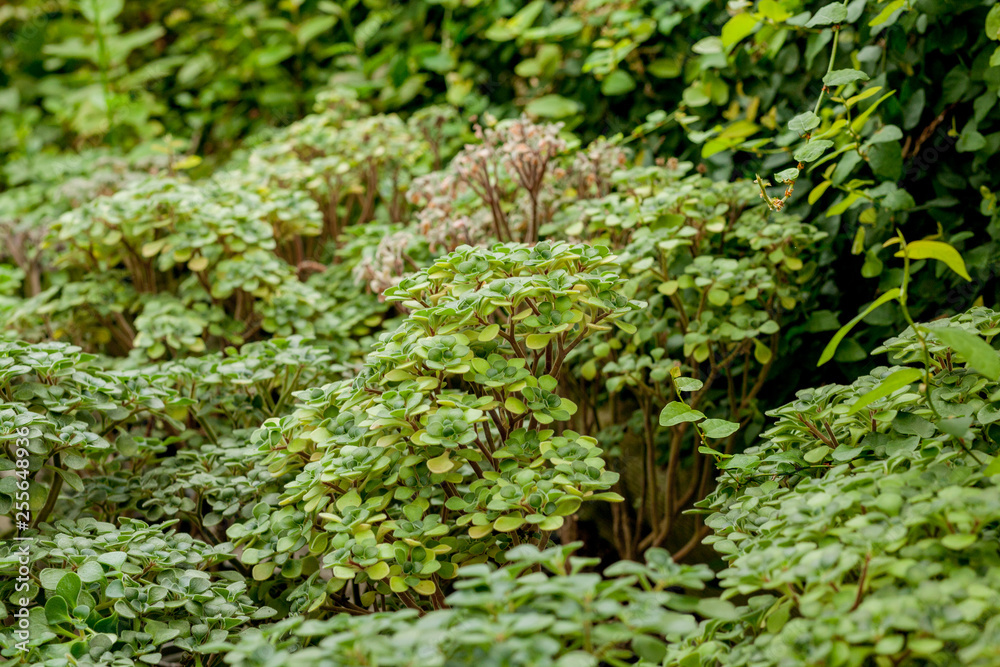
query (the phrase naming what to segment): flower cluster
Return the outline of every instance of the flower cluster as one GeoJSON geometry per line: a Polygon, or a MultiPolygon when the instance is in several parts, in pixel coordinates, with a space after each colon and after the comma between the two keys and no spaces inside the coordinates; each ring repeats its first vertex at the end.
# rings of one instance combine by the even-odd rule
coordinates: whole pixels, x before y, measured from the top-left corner
{"type": "MultiPolygon", "coordinates": [[[[446,168],[413,179],[407,191],[407,202],[416,209],[410,225],[401,232],[384,237],[376,250],[357,267],[355,278],[377,292],[395,284],[424,256],[436,257],[451,252],[464,245],[485,245],[495,240],[537,243],[542,230],[567,202],[604,196],[613,188],[611,175],[626,164],[626,151],[611,141],[601,138],[584,149],[573,152],[571,140],[562,135],[562,123],[542,124],[523,118],[499,121],[487,115],[473,129],[477,142],[466,144],[446,168]]],[[[440,120],[430,116],[422,121],[424,125],[442,125],[440,120]]]]}
{"type": "Polygon", "coordinates": [[[538,241],[538,233],[545,211],[542,191],[548,174],[558,177],[565,177],[565,169],[557,169],[556,159],[566,152],[569,143],[559,135],[563,124],[537,124],[525,118],[501,122],[485,117],[485,127],[478,123],[473,129],[480,143],[468,146],[455,157],[452,167],[460,179],[469,185],[488,207],[492,218],[493,230],[499,240],[523,240],[530,243],[538,241]]]}
{"type": "Polygon", "coordinates": [[[612,174],[617,170],[627,168],[627,154],[621,146],[607,139],[599,138],[583,149],[577,152],[574,158],[571,172],[575,178],[575,186],[580,194],[588,198],[598,198],[609,194],[614,185],[611,179],[612,174]]]}
{"type": "Polygon", "coordinates": [[[353,274],[356,282],[365,284],[373,293],[380,294],[388,288],[397,284],[406,272],[407,263],[412,261],[407,253],[413,238],[412,234],[406,231],[397,231],[381,239],[373,253],[362,258],[355,267],[353,274]]]}
{"type": "Polygon", "coordinates": [[[426,239],[431,253],[449,252],[464,244],[477,245],[491,237],[491,218],[488,210],[475,204],[476,195],[465,181],[452,172],[438,171],[416,179],[409,194],[410,203],[421,207],[415,215],[416,230],[420,236],[426,239]]]}

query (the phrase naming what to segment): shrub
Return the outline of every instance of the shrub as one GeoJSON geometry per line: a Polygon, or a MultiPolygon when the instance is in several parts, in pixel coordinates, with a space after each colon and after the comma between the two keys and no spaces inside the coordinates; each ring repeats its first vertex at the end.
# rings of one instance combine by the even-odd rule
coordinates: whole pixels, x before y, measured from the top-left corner
{"type": "MultiPolygon", "coordinates": [[[[913,316],[927,319],[967,308],[978,294],[992,295],[994,239],[977,210],[978,199],[970,189],[997,190],[982,166],[996,150],[996,92],[1000,84],[993,62],[995,24],[986,18],[997,13],[976,2],[807,3],[760,2],[730,17],[701,60],[724,57],[731,72],[738,73],[744,95],[734,97],[727,121],[713,127],[693,122],[688,136],[703,143],[702,156],[721,163],[731,148],[752,153],[734,157],[735,170],[747,177],[757,174],[781,187],[768,189],[768,201],[776,210],[787,202],[829,232],[834,243],[824,261],[833,269],[833,281],[858,270],[882,291],[901,284],[901,271],[889,269],[883,244],[904,223],[913,239],[937,233],[964,252],[975,284],[965,287],[954,277],[932,267],[913,274],[913,316]],[[770,118],[758,112],[772,104],[770,118]]],[[[841,363],[865,361],[866,350],[907,323],[898,309],[868,319],[868,328],[849,337],[836,356],[841,363]]],[[[870,289],[843,290],[829,284],[829,308],[852,315],[869,299],[870,289]]],[[[708,103],[693,114],[713,116],[708,103]]],[[[848,367],[842,377],[853,377],[863,369],[848,367]]]]}
{"type": "MultiPolygon", "coordinates": [[[[81,354],[79,349],[56,343],[32,346],[22,343],[0,343],[0,400],[3,429],[8,438],[28,438],[27,457],[16,457],[10,443],[3,448],[0,460],[4,470],[19,470],[19,479],[29,481],[30,510],[35,526],[47,520],[58,501],[63,484],[77,492],[84,492],[84,484],[78,471],[100,465],[117,447],[130,449],[136,446],[129,429],[138,423],[161,423],[169,428],[181,426],[169,413],[191,403],[189,399],[137,372],[107,373],[95,365],[93,356],[81,354]],[[28,467],[16,468],[15,461],[27,461],[28,467]]],[[[6,515],[12,507],[17,487],[14,475],[0,479],[0,508],[6,515]]]]}
{"type": "Polygon", "coordinates": [[[675,591],[679,588],[701,590],[712,572],[705,566],[676,565],[663,550],[649,550],[645,564],[623,562],[608,569],[604,576],[588,571],[598,561],[570,555],[576,545],[551,547],[543,551],[526,544],[508,551],[510,561],[500,569],[486,563],[462,568],[446,608],[420,616],[412,610],[357,616],[343,615],[323,620],[295,617],[241,635],[238,642],[230,642],[227,663],[241,667],[272,665],[408,665],[481,664],[486,665],[657,664],[665,653],[664,639],[674,640],[695,629],[695,611],[702,616],[725,617],[733,607],[708,598],[707,603],[675,591]]]}
{"type": "MultiPolygon", "coordinates": [[[[708,532],[703,525],[679,525],[680,511],[708,493],[709,460],[701,455],[686,425],[658,432],[654,415],[669,398],[664,374],[679,359],[705,388],[695,396],[693,404],[746,425],[763,419],[755,404],[780,341],[778,324],[792,324],[803,304],[816,298],[817,246],[826,235],[790,216],[768,221],[753,184],[714,184],[706,176],[688,175],[694,165],[671,159],[668,165],[627,169],[626,151],[612,143],[600,140],[581,150],[569,150],[573,143],[558,134],[559,125],[538,125],[523,119],[500,122],[487,118],[475,129],[480,142],[466,145],[446,168],[415,179],[407,197],[417,206],[412,224],[379,240],[355,266],[355,276],[377,291],[399,282],[411,269],[464,242],[481,243],[541,233],[551,239],[583,239],[619,249],[631,278],[625,288],[630,296],[649,302],[652,308],[627,316],[642,332],[625,332],[608,341],[593,340],[569,355],[575,380],[572,391],[584,410],[574,418],[577,432],[599,431],[601,419],[596,413],[604,398],[593,397],[592,381],[599,375],[620,415],[633,414],[625,443],[611,452],[620,471],[643,465],[646,472],[632,474],[618,488],[631,502],[614,508],[614,531],[602,531],[623,557],[632,558],[652,544],[670,543],[683,556],[708,532]],[[716,379],[738,383],[736,398],[712,386],[716,379]],[[665,508],[650,498],[668,497],[665,508]],[[681,490],[679,476],[691,477],[681,490]],[[657,462],[666,467],[661,476],[655,469],[657,462]],[[684,338],[670,336],[675,328],[684,338]],[[644,432],[643,443],[632,442],[644,432]]],[[[618,444],[625,434],[618,428],[601,434],[605,442],[618,444]]],[[[374,240],[381,228],[357,233],[357,243],[374,240]]],[[[726,448],[733,450],[741,434],[733,434],[726,448]]]]}
{"type": "MultiPolygon", "coordinates": [[[[986,363],[941,341],[955,339],[955,329],[987,342],[999,332],[1000,314],[982,307],[948,320],[929,324],[932,379],[929,392],[888,378],[919,379],[919,373],[899,376],[902,367],[880,367],[848,386],[831,385],[800,391],[797,400],[771,413],[778,419],[757,445],[732,456],[717,452],[723,472],[717,490],[702,504],[715,535],[708,539],[729,564],[719,575],[725,598],[749,596],[734,622],[704,622],[696,636],[670,648],[666,665],[910,664],[987,665],[997,662],[1000,568],[996,547],[1000,492],[995,474],[996,441],[998,363],[986,363]]],[[[879,348],[895,363],[907,364],[923,359],[923,349],[910,329],[879,348]]]]}
{"type": "MultiPolygon", "coordinates": [[[[412,180],[440,166],[460,148],[459,143],[467,132],[467,127],[452,107],[425,107],[406,120],[395,114],[372,114],[351,91],[335,88],[320,96],[313,113],[280,130],[253,146],[245,161],[237,159],[233,177],[247,187],[256,188],[275,196],[287,189],[308,193],[316,202],[323,216],[323,236],[336,240],[348,225],[365,223],[376,220],[400,223],[408,212],[404,195],[412,180]]],[[[322,247],[313,249],[292,248],[294,260],[323,259],[317,253],[322,247]]]]}
{"type": "Polygon", "coordinates": [[[489,561],[503,561],[505,550],[520,544],[542,545],[584,501],[616,497],[606,492],[617,477],[606,471],[594,438],[545,427],[569,419],[577,406],[556,394],[565,356],[592,333],[609,330],[625,313],[640,306],[619,294],[620,282],[607,249],[544,242],[532,247],[497,245],[490,250],[463,247],[403,281],[386,296],[411,311],[397,330],[382,335],[358,377],[300,393],[302,403],[292,415],[267,421],[254,438],[268,454],[267,463],[272,475],[296,474],[282,494],[283,509],[230,528],[229,537],[244,547],[242,561],[254,567],[254,577],[266,581],[276,569],[290,567],[295,553],[306,546],[333,573],[328,582],[315,571],[296,595],[296,608],[345,610],[445,604],[441,587],[463,567],[489,561]]]}
{"type": "Polygon", "coordinates": [[[604,197],[580,200],[560,209],[544,233],[613,246],[627,279],[622,293],[649,303],[624,318],[635,330],[620,330],[610,339],[592,339],[571,354],[571,394],[582,408],[574,417],[576,430],[600,433],[601,441],[607,443],[613,467],[623,475],[618,491],[630,501],[613,507],[613,521],[599,528],[623,558],[634,558],[650,545],[668,545],[678,559],[691,552],[708,532],[700,523],[687,521],[680,513],[710,491],[711,459],[699,452],[700,441],[687,422],[660,426],[656,417],[674,394],[669,375],[674,368],[687,375],[680,389],[689,393],[689,407],[739,424],[742,428],[727,435],[718,445],[728,452],[736,451],[756,433],[764,420],[758,398],[769,376],[782,373],[798,343],[788,332],[801,325],[804,310],[815,301],[818,290],[817,253],[826,234],[792,216],[769,216],[751,183],[718,183],[693,172],[693,164],[672,160],[664,166],[638,167],[615,172],[608,180],[604,197]]]}
{"type": "Polygon", "coordinates": [[[0,556],[0,619],[8,619],[24,598],[31,602],[30,651],[15,651],[14,625],[5,624],[0,635],[4,655],[47,665],[86,664],[132,665],[137,660],[153,664],[202,651],[202,645],[224,639],[245,624],[274,614],[261,600],[277,599],[277,609],[287,613],[280,585],[262,590],[253,580],[245,581],[232,544],[224,540],[226,528],[247,519],[259,503],[276,502],[282,482],[257,464],[260,458],[248,438],[262,421],[287,411],[293,391],[342,376],[345,368],[333,363],[331,355],[298,339],[280,339],[170,363],[137,371],[106,371],[95,357],[65,344],[0,343],[0,470],[10,473],[0,478],[0,511],[16,520],[31,520],[29,554],[30,588],[20,590],[21,542],[7,541],[0,556]]]}
{"type": "Polygon", "coordinates": [[[23,303],[13,304],[11,321],[25,331],[29,321],[41,335],[67,338],[89,349],[153,359],[174,358],[270,335],[300,335],[337,340],[345,353],[381,322],[382,308],[374,298],[356,295],[350,277],[359,258],[356,244],[336,245],[349,227],[377,220],[382,224],[400,221],[407,209],[403,193],[413,178],[450,156],[459,127],[452,111],[427,109],[407,123],[395,116],[353,116],[364,111],[342,103],[344,96],[328,95],[315,113],[257,144],[247,156],[209,179],[198,181],[170,172],[149,178],[123,177],[100,196],[67,212],[70,203],[58,198],[50,208],[29,211],[11,191],[0,200],[10,202],[9,253],[26,276],[23,303]],[[65,271],[43,282],[42,275],[57,268],[65,271]],[[48,252],[30,251],[33,242],[50,248],[48,252]]]}
{"type": "Polygon", "coordinates": [[[169,0],[147,4],[140,11],[124,3],[89,1],[70,8],[26,1],[4,16],[4,69],[0,75],[5,94],[0,105],[1,149],[6,157],[30,154],[44,144],[70,147],[103,139],[126,146],[166,132],[194,137],[192,150],[225,151],[238,139],[266,125],[281,125],[300,115],[330,80],[352,89],[382,112],[446,101],[475,114],[492,105],[508,115],[526,107],[539,117],[583,119],[598,129],[619,114],[635,120],[662,106],[672,108],[680,93],[665,96],[670,105],[652,99],[629,114],[625,94],[638,87],[651,95],[663,78],[676,76],[689,40],[675,38],[724,14],[720,6],[691,5],[564,7],[547,2],[502,5],[424,2],[387,3],[376,8],[365,4],[304,2],[294,8],[264,4],[237,7],[213,1],[194,8],[169,0]]]}
{"type": "Polygon", "coordinates": [[[0,655],[30,660],[32,664],[56,667],[71,665],[115,665],[156,664],[182,654],[204,653],[203,646],[229,638],[252,619],[262,619],[273,615],[275,610],[256,606],[247,595],[243,577],[233,570],[210,574],[207,570],[233,557],[227,545],[212,546],[168,529],[170,523],[152,527],[138,520],[122,519],[119,526],[87,519],[76,521],[59,520],[43,527],[43,536],[31,542],[30,567],[37,572],[37,584],[32,580],[27,591],[13,592],[21,556],[13,540],[0,547],[0,572],[5,572],[4,599],[38,598],[39,604],[31,609],[27,652],[18,652],[12,626],[0,628],[0,655]]]}
{"type": "Polygon", "coordinates": [[[0,422],[8,439],[27,437],[27,458],[14,456],[12,443],[0,450],[0,469],[19,473],[0,480],[0,512],[10,513],[20,481],[28,481],[29,510],[36,526],[55,516],[70,518],[90,517],[107,522],[124,515],[151,520],[178,515],[195,526],[209,542],[219,542],[218,536],[203,531],[240,512],[248,516],[253,503],[265,494],[270,476],[253,470],[245,439],[263,421],[287,410],[293,392],[310,384],[343,376],[344,368],[332,363],[331,355],[296,338],[246,345],[243,349],[136,371],[107,371],[93,357],[65,344],[0,343],[0,422]],[[248,484],[245,475],[254,474],[256,484],[248,484]]]}
{"type": "Polygon", "coordinates": [[[4,280],[4,293],[12,298],[0,306],[7,326],[17,328],[21,337],[31,340],[55,334],[52,324],[38,315],[38,310],[53,296],[52,286],[63,281],[66,276],[53,266],[53,257],[44,248],[46,237],[54,220],[64,213],[87,202],[93,197],[112,194],[127,184],[148,178],[151,174],[166,169],[167,159],[165,155],[140,153],[122,158],[105,149],[94,149],[73,155],[41,156],[29,162],[15,161],[3,166],[4,175],[14,187],[0,193],[0,263],[0,271],[6,271],[15,266],[19,277],[16,284],[4,280]]]}

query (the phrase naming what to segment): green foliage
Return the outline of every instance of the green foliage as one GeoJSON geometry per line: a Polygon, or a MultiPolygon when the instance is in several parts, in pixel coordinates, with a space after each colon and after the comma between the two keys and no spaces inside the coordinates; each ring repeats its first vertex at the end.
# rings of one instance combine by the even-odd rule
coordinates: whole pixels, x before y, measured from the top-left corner
{"type": "MultiPolygon", "coordinates": [[[[749,596],[734,621],[703,623],[697,636],[670,648],[665,664],[706,665],[864,664],[869,661],[986,665],[996,662],[1000,572],[995,545],[1000,506],[998,478],[982,464],[996,457],[997,384],[973,368],[971,358],[941,342],[930,342],[933,376],[927,393],[913,388],[921,373],[894,381],[908,369],[880,367],[848,386],[832,385],[800,392],[796,401],[773,412],[776,421],[757,445],[723,460],[719,488],[701,505],[712,513],[705,521],[716,533],[708,539],[729,564],[720,574],[725,598],[749,596]]],[[[929,333],[955,331],[984,342],[996,336],[1000,314],[981,307],[947,321],[927,324],[929,333]]],[[[877,349],[899,365],[924,360],[923,346],[911,329],[877,349]]]]}
{"type": "Polygon", "coordinates": [[[244,346],[241,350],[132,371],[105,370],[95,357],[65,344],[0,343],[0,426],[4,435],[0,458],[0,508],[6,516],[32,523],[31,542],[6,541],[0,565],[4,574],[0,592],[0,617],[9,619],[25,598],[32,608],[29,653],[15,651],[11,627],[4,627],[0,640],[7,657],[19,656],[32,664],[133,664],[132,659],[158,665],[162,654],[197,653],[208,642],[218,642],[249,621],[272,615],[238,570],[222,564],[235,558],[233,546],[220,537],[231,523],[249,518],[255,504],[276,496],[280,486],[257,462],[256,447],[248,444],[253,427],[287,408],[293,392],[309,384],[339,377],[343,368],[332,363],[332,356],[295,338],[244,346]],[[75,572],[85,584],[78,600],[61,594],[53,577],[65,571],[75,572]],[[20,589],[21,544],[29,544],[30,590],[20,589]],[[79,662],[67,663],[69,653],[79,662]]]}
{"type": "Polygon", "coordinates": [[[543,426],[570,419],[577,405],[555,393],[566,355],[592,333],[605,330],[639,304],[622,297],[612,258],[604,248],[543,242],[535,246],[497,245],[490,249],[463,247],[403,281],[385,295],[411,312],[396,330],[382,335],[357,378],[299,393],[302,403],[291,416],[268,420],[254,438],[268,454],[268,469],[274,476],[296,475],[283,491],[280,511],[255,510],[254,521],[230,527],[228,537],[246,546],[241,559],[264,581],[279,567],[284,570],[304,545],[334,576],[326,582],[314,572],[295,595],[297,608],[362,609],[376,604],[419,607],[411,591],[440,608],[442,580],[453,579],[462,567],[504,559],[504,551],[521,543],[543,544],[585,500],[613,499],[614,474],[605,471],[596,440],[571,431],[556,432],[543,426]],[[353,582],[353,595],[347,600],[346,583],[353,582]]]}
{"type": "Polygon", "coordinates": [[[739,423],[741,432],[712,429],[713,446],[731,452],[764,421],[757,401],[767,375],[786,365],[778,351],[791,353],[799,344],[781,331],[801,322],[803,307],[814,302],[818,290],[816,254],[826,234],[792,216],[770,216],[750,183],[717,183],[692,172],[693,164],[672,160],[668,165],[621,170],[611,175],[603,197],[578,201],[560,210],[545,233],[568,235],[615,248],[627,279],[622,293],[647,302],[648,307],[627,316],[614,338],[584,344],[571,358],[576,380],[572,395],[582,404],[576,427],[582,431],[608,424],[601,432],[600,441],[618,446],[609,450],[624,479],[619,490],[631,502],[613,509],[618,532],[606,535],[623,557],[634,558],[650,545],[668,544],[675,553],[686,553],[696,546],[705,532],[704,526],[685,524],[680,513],[709,490],[700,484],[712,473],[700,448],[706,444],[686,423],[657,424],[657,414],[676,396],[669,377],[677,370],[688,376],[678,389],[687,393],[691,410],[739,423]],[[603,408],[610,403],[616,411],[609,418],[603,408]]]}
{"type": "MultiPolygon", "coordinates": [[[[985,24],[987,10],[973,2],[878,3],[762,2],[734,7],[730,16],[723,2],[605,3],[567,8],[541,1],[532,3],[406,4],[375,11],[356,3],[303,3],[294,10],[256,5],[227,13],[219,3],[175,10],[169,1],[148,6],[142,26],[128,7],[114,17],[123,34],[162,24],[165,39],[134,51],[132,68],[143,61],[161,73],[142,92],[179,102],[164,106],[163,118],[185,117],[188,124],[168,120],[169,130],[185,137],[190,131],[231,136],[256,123],[248,108],[258,106],[264,117],[278,109],[306,109],[317,87],[292,85],[296,81],[325,82],[324,67],[337,66],[334,98],[345,108],[389,109],[442,97],[467,112],[483,110],[487,98],[501,116],[523,107],[536,117],[560,118],[587,138],[626,130],[653,112],[629,139],[641,142],[640,163],[653,151],[703,159],[712,176],[780,173],[782,181],[800,180],[790,204],[830,234],[830,247],[819,259],[820,271],[828,277],[858,270],[846,248],[864,254],[864,276],[879,279],[881,290],[899,282],[898,273],[884,270],[880,243],[910,216],[923,237],[937,231],[925,209],[943,226],[946,241],[965,251],[976,286],[959,289],[940,273],[915,267],[914,313],[932,315],[944,302],[951,311],[966,307],[991,273],[992,234],[978,222],[973,189],[1000,190],[981,166],[992,152],[997,82],[991,62],[995,34],[966,27],[985,24]],[[807,132],[818,153],[798,178],[797,162],[788,163],[807,132]],[[838,23],[822,12],[845,13],[838,23]]],[[[42,8],[30,3],[7,20],[17,36],[11,52],[29,62],[41,52],[26,45],[60,42],[81,17],[67,13],[38,16],[42,8]]],[[[88,72],[93,65],[61,60],[57,86],[39,88],[12,74],[13,109],[28,109],[52,92],[62,98],[69,71],[88,72]]],[[[302,331],[287,313],[308,309],[309,292],[281,293],[280,331],[302,331]]],[[[839,290],[835,281],[827,286],[823,309],[852,314],[861,304],[857,293],[839,290]]],[[[861,360],[861,351],[890,329],[878,328],[866,337],[851,336],[838,353],[840,362],[861,360]]],[[[367,150],[355,131],[334,135],[349,156],[367,150]]],[[[388,152],[427,155],[398,139],[386,142],[388,152]]],[[[899,327],[900,321],[888,310],[869,325],[899,327]]],[[[386,233],[386,252],[400,263],[421,253],[392,250],[386,233]]],[[[376,292],[389,284],[377,264],[372,271],[376,292]]],[[[90,20],[83,42],[97,44],[90,20]]],[[[328,140],[318,131],[309,140],[319,146],[328,140]]],[[[370,137],[394,133],[383,123],[370,137]]],[[[330,190],[320,177],[309,188],[330,190]]],[[[121,69],[110,72],[114,89],[121,69]]]]}
{"type": "MultiPolygon", "coordinates": [[[[210,546],[183,533],[163,530],[171,524],[152,527],[140,521],[123,519],[119,526],[87,519],[74,522],[61,520],[46,528],[52,531],[32,544],[30,565],[36,568],[37,578],[26,591],[14,592],[20,556],[16,542],[7,541],[0,552],[0,572],[4,572],[3,597],[12,601],[22,598],[39,601],[30,611],[30,650],[21,656],[32,664],[56,667],[67,665],[112,665],[161,664],[165,654],[204,653],[208,645],[231,638],[252,619],[263,619],[273,615],[275,610],[255,605],[246,593],[247,587],[242,576],[232,570],[211,574],[207,570],[233,557],[229,545],[210,546]]],[[[0,629],[1,654],[10,658],[18,655],[11,627],[0,629]]],[[[7,617],[8,609],[0,602],[0,612],[7,617]]]]}
{"type": "Polygon", "coordinates": [[[54,6],[32,0],[11,8],[0,19],[5,35],[0,83],[0,150],[19,156],[35,152],[43,145],[105,140],[127,145],[167,132],[196,138],[192,150],[230,148],[234,140],[268,124],[282,125],[301,114],[331,78],[387,112],[442,101],[476,114],[489,106],[508,114],[523,109],[540,118],[584,120],[601,135],[602,126],[622,115],[635,119],[681,101],[679,90],[659,101],[653,91],[665,90],[664,82],[681,76],[693,28],[725,16],[723,3],[560,3],[388,2],[375,7],[360,2],[305,2],[293,4],[207,2],[193,8],[170,0],[145,3],[141,10],[126,3],[97,0],[54,6]],[[629,111],[628,92],[644,91],[650,98],[629,111]]]}
{"type": "Polygon", "coordinates": [[[25,1],[0,7],[0,511],[0,533],[31,537],[28,568],[15,542],[0,548],[0,648],[5,658],[40,665],[511,665],[990,665],[997,662],[997,437],[1000,314],[980,307],[947,321],[936,316],[993,300],[999,186],[989,165],[999,145],[1000,15],[994,2],[926,0],[641,0],[630,2],[220,2],[25,1]],[[879,348],[891,361],[845,386],[869,347],[909,325],[879,348]],[[28,596],[30,649],[17,648],[21,595],[28,596]]]}
{"type": "Polygon", "coordinates": [[[246,345],[241,351],[229,350],[227,356],[213,355],[135,371],[109,371],[99,365],[94,357],[64,344],[0,343],[0,416],[8,440],[0,453],[0,469],[20,473],[0,480],[0,510],[9,514],[19,491],[28,492],[28,508],[36,525],[43,523],[57,507],[61,516],[91,516],[107,522],[125,512],[151,521],[178,514],[205,529],[241,512],[249,515],[247,504],[262,497],[271,476],[252,470],[253,461],[246,456],[254,450],[245,442],[251,430],[288,407],[293,392],[312,383],[342,376],[344,368],[331,363],[333,356],[296,338],[246,345]],[[15,455],[14,438],[26,438],[27,457],[15,455]],[[28,489],[17,489],[18,480],[27,480],[28,489]],[[181,442],[187,448],[172,451],[181,442]]]}
{"type": "MultiPolygon", "coordinates": [[[[235,325],[250,327],[254,312],[241,313],[242,301],[252,297],[273,301],[284,283],[296,280],[293,268],[272,253],[276,246],[276,210],[291,211],[301,228],[288,233],[317,233],[321,219],[314,202],[302,193],[284,190],[281,198],[265,200],[237,184],[211,183],[198,187],[168,178],[154,178],[72,211],[61,218],[52,232],[61,243],[71,243],[74,251],[61,256],[61,262],[89,268],[88,279],[100,283],[125,283],[112,301],[96,313],[121,340],[126,350],[134,346],[151,358],[205,350],[204,333],[239,343],[243,329],[235,325]],[[111,319],[141,301],[138,295],[162,290],[171,294],[151,298],[130,327],[112,327],[111,319]],[[233,324],[216,305],[229,299],[235,300],[233,324]]],[[[59,312],[79,304],[57,302],[52,309],[59,312]]],[[[276,329],[281,323],[264,321],[258,324],[276,329]]]]}
{"type": "Polygon", "coordinates": [[[350,97],[326,96],[324,111],[307,117],[258,145],[230,169],[196,182],[172,172],[142,179],[134,176],[110,182],[108,195],[73,207],[61,197],[49,208],[38,208],[36,198],[59,188],[16,189],[0,196],[11,208],[9,257],[29,276],[23,304],[12,304],[10,321],[23,330],[33,325],[38,334],[69,339],[86,348],[151,359],[176,358],[269,335],[302,335],[338,341],[346,359],[354,342],[380,323],[383,310],[373,297],[356,296],[351,276],[361,258],[358,243],[338,245],[337,240],[354,225],[397,221],[407,212],[403,192],[414,176],[425,172],[454,149],[452,136],[460,131],[451,112],[429,108],[406,124],[396,116],[351,117],[350,97]],[[32,195],[27,202],[20,201],[20,194],[32,195]]]}
{"type": "Polygon", "coordinates": [[[498,569],[485,563],[461,568],[454,592],[447,598],[448,608],[420,616],[410,610],[359,617],[344,615],[321,621],[294,617],[241,636],[239,642],[229,646],[226,662],[239,667],[378,664],[387,666],[412,664],[416,655],[422,665],[466,664],[563,666],[578,664],[659,664],[666,649],[665,641],[675,641],[696,629],[695,611],[702,616],[725,617],[731,605],[705,605],[696,598],[669,591],[681,587],[698,591],[712,575],[708,567],[677,565],[663,550],[649,550],[645,564],[624,561],[606,570],[606,577],[588,571],[598,560],[569,555],[577,544],[540,550],[526,544],[509,550],[509,563],[498,569]]]}
{"type": "MultiPolygon", "coordinates": [[[[983,166],[996,149],[997,93],[1000,84],[991,33],[980,29],[987,17],[987,7],[974,2],[832,2],[798,3],[761,0],[733,15],[722,29],[722,43],[728,63],[751,75],[741,80],[745,97],[737,98],[725,122],[688,135],[703,144],[702,156],[723,162],[726,150],[747,151],[760,159],[744,162],[743,175],[757,174],[762,193],[775,211],[788,205],[809,216],[836,240],[823,263],[830,263],[838,277],[858,269],[846,252],[862,256],[861,274],[884,292],[901,284],[901,271],[887,269],[883,243],[905,224],[908,237],[935,236],[961,250],[975,284],[966,287],[934,265],[913,267],[910,307],[917,318],[965,309],[993,274],[994,232],[980,221],[970,189],[998,189],[983,166]],[[785,188],[780,197],[765,189],[771,176],[785,188]],[[772,102],[777,112],[769,119],[760,117],[759,111],[772,102]]],[[[879,316],[867,318],[867,333],[851,335],[837,353],[838,362],[863,361],[865,348],[906,324],[899,311],[884,310],[879,316]]],[[[830,290],[837,298],[831,309],[860,310],[864,300],[830,290]]]]}
{"type": "MultiPolygon", "coordinates": [[[[626,323],[611,340],[591,339],[567,357],[573,372],[568,390],[581,409],[574,417],[574,430],[583,433],[601,430],[600,407],[609,399],[617,403],[618,421],[600,434],[601,441],[616,445],[610,453],[621,473],[636,454],[646,460],[644,473],[629,476],[615,489],[630,500],[627,506],[613,508],[616,532],[601,530],[623,557],[633,558],[648,546],[672,540],[674,549],[690,550],[706,532],[703,526],[677,528],[679,513],[708,490],[698,487],[710,471],[691,432],[682,428],[658,431],[653,424],[657,411],[670,400],[667,372],[679,362],[707,387],[693,401],[746,426],[763,419],[755,403],[781,343],[794,344],[778,335],[783,320],[795,321],[804,304],[814,299],[818,285],[815,251],[826,234],[789,216],[771,219],[752,185],[714,183],[704,176],[688,175],[694,165],[672,160],[667,165],[629,168],[625,151],[602,139],[573,152],[573,141],[558,134],[558,126],[543,126],[522,119],[498,122],[487,118],[476,130],[480,143],[466,145],[446,168],[416,180],[408,197],[418,206],[411,225],[380,242],[372,258],[359,265],[373,289],[395,284],[417,258],[444,251],[461,242],[530,237],[536,233],[551,239],[580,239],[614,248],[628,277],[623,293],[650,306],[626,316],[626,323]],[[728,396],[719,384],[730,381],[741,383],[739,396],[728,396]],[[688,465],[693,478],[683,490],[676,479],[688,465]],[[666,507],[658,507],[660,496],[667,497],[666,507]]],[[[558,322],[549,311],[537,315],[542,322],[558,322]]],[[[735,448],[739,436],[731,433],[724,448],[735,448]]],[[[520,380],[518,369],[494,368],[520,380]]]]}
{"type": "MultiPolygon", "coordinates": [[[[212,1],[193,8],[173,1],[147,3],[141,8],[114,0],[87,0],[55,6],[40,2],[25,2],[3,14],[5,67],[0,80],[5,94],[0,121],[5,130],[3,150],[16,156],[32,154],[45,144],[69,144],[102,140],[126,146],[168,133],[197,137],[190,148],[231,149],[235,140],[267,125],[284,125],[307,110],[317,92],[329,82],[329,67],[343,71],[348,82],[371,96],[373,84],[392,85],[399,80],[383,73],[363,84],[358,78],[375,72],[374,64],[358,58],[399,40],[426,41],[421,30],[399,30],[427,18],[428,5],[397,5],[394,12],[379,11],[365,20],[368,8],[353,2],[336,4],[309,2],[286,7],[271,3],[239,4],[212,1]],[[395,29],[385,33],[378,28],[393,19],[395,29]]],[[[405,85],[401,95],[382,97],[385,106],[395,110],[421,92],[422,78],[405,85]]]]}
{"type": "MultiPolygon", "coordinates": [[[[46,520],[57,502],[63,483],[78,493],[85,490],[79,471],[98,464],[113,452],[120,439],[130,441],[129,427],[145,420],[159,420],[167,424],[178,425],[170,413],[191,403],[191,399],[181,396],[152,377],[132,372],[109,373],[96,366],[93,355],[82,355],[78,349],[55,343],[32,346],[22,343],[0,343],[0,404],[4,433],[9,434],[0,458],[1,469],[23,471],[20,479],[29,480],[29,506],[35,526],[46,520]],[[15,456],[13,438],[27,438],[27,457],[15,456]],[[46,486],[41,478],[46,471],[51,481],[46,486]]],[[[15,476],[6,476],[0,483],[0,508],[6,515],[11,509],[17,489],[15,476]]]]}

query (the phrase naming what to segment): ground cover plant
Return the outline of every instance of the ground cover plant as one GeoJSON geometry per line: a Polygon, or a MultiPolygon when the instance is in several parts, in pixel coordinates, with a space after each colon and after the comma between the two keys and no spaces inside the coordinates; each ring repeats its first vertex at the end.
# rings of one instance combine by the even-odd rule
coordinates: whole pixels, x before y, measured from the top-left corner
{"type": "Polygon", "coordinates": [[[300,2],[22,0],[0,7],[0,570],[0,654],[8,663],[54,667],[450,666],[993,665],[1000,661],[997,486],[1000,361],[996,269],[1000,8],[994,0],[747,0],[300,2]]]}
{"type": "Polygon", "coordinates": [[[922,364],[924,349],[911,329],[875,350],[888,355],[891,367],[882,366],[848,386],[833,385],[801,391],[796,401],[777,410],[773,427],[763,434],[761,444],[725,460],[718,490],[702,506],[712,513],[706,521],[716,533],[711,540],[729,566],[719,574],[725,597],[749,596],[732,621],[702,624],[700,632],[681,645],[672,646],[665,664],[864,664],[868,663],[989,665],[997,660],[996,514],[997,493],[995,459],[996,358],[965,357],[943,342],[967,334],[980,341],[996,336],[997,312],[977,307],[963,315],[927,326],[932,375],[926,388],[904,383],[922,376],[910,364],[922,364]]]}

